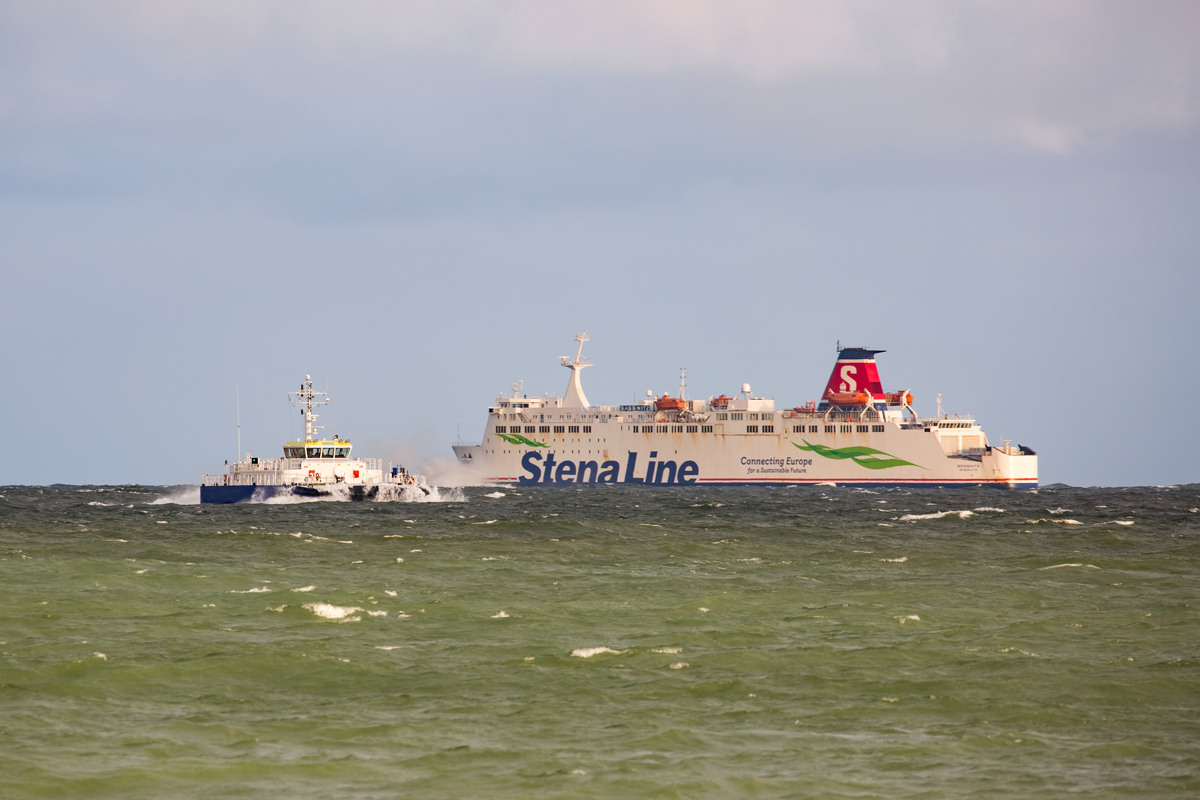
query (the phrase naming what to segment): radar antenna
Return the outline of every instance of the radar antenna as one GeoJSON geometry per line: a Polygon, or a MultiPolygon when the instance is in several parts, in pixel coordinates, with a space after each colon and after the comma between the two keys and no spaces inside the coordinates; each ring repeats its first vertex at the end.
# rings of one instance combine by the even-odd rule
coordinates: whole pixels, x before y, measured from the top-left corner
{"type": "Polygon", "coordinates": [[[324,427],[315,425],[318,415],[314,413],[313,407],[330,403],[327,393],[314,391],[311,376],[307,374],[298,391],[288,392],[289,400],[294,407],[298,407],[305,419],[305,441],[316,441],[316,431],[324,427]]]}

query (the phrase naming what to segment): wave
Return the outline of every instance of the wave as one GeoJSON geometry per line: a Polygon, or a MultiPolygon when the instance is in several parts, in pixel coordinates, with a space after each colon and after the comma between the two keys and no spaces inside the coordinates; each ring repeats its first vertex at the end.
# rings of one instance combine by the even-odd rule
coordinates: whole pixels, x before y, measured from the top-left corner
{"type": "Polygon", "coordinates": [[[316,602],[302,606],[311,611],[319,617],[340,622],[354,622],[361,621],[361,617],[356,615],[364,610],[359,607],[344,607],[322,602],[316,602]]]}
{"type": "Polygon", "coordinates": [[[966,519],[974,515],[975,511],[965,510],[959,511],[948,511],[936,512],[928,514],[906,514],[898,518],[901,521],[912,521],[934,519],[938,519],[952,515],[956,515],[962,519],[966,519]]]}
{"type": "Polygon", "coordinates": [[[200,488],[198,485],[186,487],[175,492],[156,499],[148,503],[151,505],[162,505],[166,504],[185,505],[196,505],[200,503],[200,488]]]}
{"type": "Polygon", "coordinates": [[[579,648],[572,651],[571,655],[575,657],[584,658],[589,658],[601,654],[620,654],[624,652],[606,647],[593,647],[591,648],[579,648]]]}

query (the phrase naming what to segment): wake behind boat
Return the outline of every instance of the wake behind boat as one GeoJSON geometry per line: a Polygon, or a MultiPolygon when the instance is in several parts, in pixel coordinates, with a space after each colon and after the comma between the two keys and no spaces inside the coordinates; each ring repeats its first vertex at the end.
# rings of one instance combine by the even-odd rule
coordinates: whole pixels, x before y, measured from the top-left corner
{"type": "Polygon", "coordinates": [[[510,396],[500,395],[489,409],[483,439],[479,444],[456,443],[453,448],[460,464],[471,468],[479,481],[492,484],[565,485],[604,483],[667,486],[707,484],[800,484],[831,483],[860,486],[943,486],[988,485],[1010,488],[1037,488],[1037,456],[1032,449],[1007,442],[992,444],[974,418],[943,415],[919,416],[909,390],[884,392],[874,357],[883,350],[841,348],[821,401],[776,410],[774,400],[755,396],[747,383],[734,398],[723,394],[704,400],[686,400],[683,381],[677,398],[648,392],[645,403],[595,407],[586,400],[579,373],[591,364],[580,356],[587,335],[579,334],[576,359],[560,359],[572,372],[564,397],[521,395],[518,383],[510,396]]]}
{"type": "Polygon", "coordinates": [[[223,504],[245,502],[262,502],[273,498],[300,497],[360,500],[405,499],[406,494],[430,495],[424,476],[409,473],[404,467],[389,464],[388,473],[384,472],[381,459],[352,457],[352,443],[336,436],[328,440],[318,438],[314,407],[329,403],[326,393],[313,391],[311,376],[306,376],[298,391],[289,393],[289,397],[305,417],[305,440],[287,442],[283,447],[283,459],[262,459],[246,454],[246,459],[228,465],[226,474],[204,476],[201,487],[201,503],[223,504]]]}

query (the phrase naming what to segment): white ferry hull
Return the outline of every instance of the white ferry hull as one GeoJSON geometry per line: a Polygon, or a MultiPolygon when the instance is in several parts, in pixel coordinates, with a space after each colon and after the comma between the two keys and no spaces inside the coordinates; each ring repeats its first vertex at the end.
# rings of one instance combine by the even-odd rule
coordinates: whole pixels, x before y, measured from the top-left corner
{"type": "Polygon", "coordinates": [[[992,445],[976,421],[943,414],[939,395],[937,416],[922,417],[913,409],[910,391],[884,393],[874,357],[880,350],[841,347],[821,401],[778,411],[772,399],[754,396],[746,383],[737,397],[711,397],[706,401],[686,400],[683,379],[677,399],[665,394],[634,405],[594,406],[587,401],[579,376],[591,364],[580,356],[587,334],[581,334],[575,360],[560,360],[572,373],[565,396],[527,397],[516,384],[512,395],[496,397],[480,444],[454,444],[459,463],[470,469],[481,484],[572,486],[583,484],[615,484],[647,486],[838,484],[861,486],[946,486],[991,485],[1008,488],[1035,488],[1038,482],[1037,455],[1026,446],[992,445]]]}
{"type": "Polygon", "coordinates": [[[515,446],[496,436],[485,436],[482,445],[453,447],[460,463],[470,465],[481,482],[490,484],[570,486],[585,483],[612,483],[669,486],[706,485],[777,485],[830,483],[861,486],[954,486],[987,484],[1008,488],[1037,488],[1037,456],[990,448],[978,456],[947,456],[936,432],[888,425],[883,433],[824,433],[824,424],[816,425],[822,432],[801,434],[633,433],[630,425],[592,422],[593,436],[550,435],[538,441],[539,447],[515,446]]]}

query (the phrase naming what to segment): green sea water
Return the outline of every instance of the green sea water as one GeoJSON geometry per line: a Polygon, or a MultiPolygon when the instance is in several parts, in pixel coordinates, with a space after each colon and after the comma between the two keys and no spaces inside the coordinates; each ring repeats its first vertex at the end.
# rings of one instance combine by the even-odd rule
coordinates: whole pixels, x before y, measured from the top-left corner
{"type": "Polygon", "coordinates": [[[58,487],[0,489],[0,797],[545,798],[679,798],[1200,797],[1200,488],[866,491],[832,487],[677,489],[442,489],[427,502],[199,506],[196,488],[58,487]]]}

